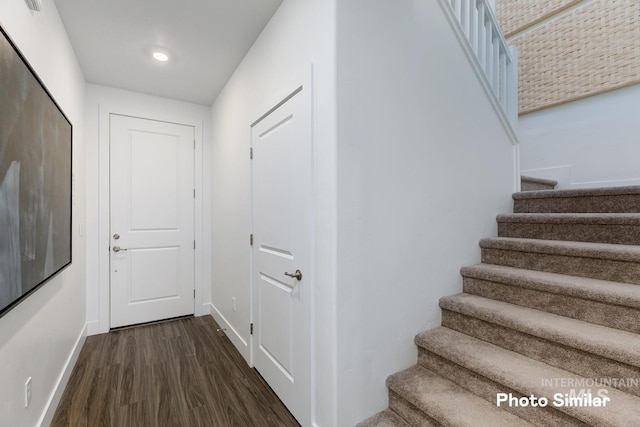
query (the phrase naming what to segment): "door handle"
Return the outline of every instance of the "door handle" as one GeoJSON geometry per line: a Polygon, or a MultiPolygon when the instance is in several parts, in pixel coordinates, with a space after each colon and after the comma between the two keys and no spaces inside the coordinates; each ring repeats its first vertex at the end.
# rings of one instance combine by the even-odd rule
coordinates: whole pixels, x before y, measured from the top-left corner
{"type": "Polygon", "coordinates": [[[293,273],[284,272],[285,275],[290,277],[295,278],[299,281],[303,280],[302,279],[302,274],[300,270],[298,269],[293,273]]]}
{"type": "Polygon", "coordinates": [[[112,250],[117,253],[121,251],[126,251],[129,249],[123,248],[118,247],[120,246],[113,246],[112,250]]]}

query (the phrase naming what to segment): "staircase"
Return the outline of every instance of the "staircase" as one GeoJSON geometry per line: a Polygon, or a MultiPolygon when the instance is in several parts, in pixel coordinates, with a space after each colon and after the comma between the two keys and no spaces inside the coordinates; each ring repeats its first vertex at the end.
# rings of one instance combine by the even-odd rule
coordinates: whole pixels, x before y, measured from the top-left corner
{"type": "Polygon", "coordinates": [[[602,189],[528,191],[514,194],[514,214],[498,216],[498,237],[480,240],[482,264],[462,268],[464,293],[441,298],[442,326],[419,334],[414,339],[420,350],[417,365],[388,377],[389,408],[363,422],[358,426],[472,426],[476,427],[557,426],[640,426],[640,257],[640,186],[602,189]],[[594,397],[607,396],[606,406],[595,406],[586,399],[566,400],[589,390],[594,397]],[[531,401],[548,398],[548,406],[531,406],[531,401]],[[497,405],[498,393],[503,399],[514,398],[497,405]]]}

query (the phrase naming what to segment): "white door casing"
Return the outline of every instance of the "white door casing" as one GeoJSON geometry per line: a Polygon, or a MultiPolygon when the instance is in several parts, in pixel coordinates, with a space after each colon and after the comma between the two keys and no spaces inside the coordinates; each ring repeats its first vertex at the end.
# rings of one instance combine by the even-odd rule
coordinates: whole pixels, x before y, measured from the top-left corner
{"type": "Polygon", "coordinates": [[[252,281],[254,334],[252,338],[252,350],[254,366],[302,425],[309,425],[311,420],[311,309],[312,303],[311,238],[313,230],[311,217],[313,194],[311,107],[310,96],[307,89],[299,88],[252,127],[252,199],[254,243],[252,249],[252,281]],[[284,274],[294,274],[298,269],[302,274],[301,280],[284,274]]]}
{"type": "Polygon", "coordinates": [[[110,114],[110,235],[110,272],[111,328],[186,315],[194,313],[194,128],[190,126],[120,115],[110,114]]]}

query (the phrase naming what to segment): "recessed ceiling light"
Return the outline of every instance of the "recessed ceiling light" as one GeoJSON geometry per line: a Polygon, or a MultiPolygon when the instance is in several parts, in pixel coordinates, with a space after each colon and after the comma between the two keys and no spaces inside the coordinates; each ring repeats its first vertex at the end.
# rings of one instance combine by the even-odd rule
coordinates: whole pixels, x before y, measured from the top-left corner
{"type": "Polygon", "coordinates": [[[27,4],[29,8],[30,9],[34,11],[40,11],[42,6],[42,4],[41,0],[27,0],[27,4]]]}
{"type": "Polygon", "coordinates": [[[159,60],[157,61],[165,62],[169,60],[169,58],[167,54],[160,52],[154,52],[153,55],[154,59],[159,60]]]}

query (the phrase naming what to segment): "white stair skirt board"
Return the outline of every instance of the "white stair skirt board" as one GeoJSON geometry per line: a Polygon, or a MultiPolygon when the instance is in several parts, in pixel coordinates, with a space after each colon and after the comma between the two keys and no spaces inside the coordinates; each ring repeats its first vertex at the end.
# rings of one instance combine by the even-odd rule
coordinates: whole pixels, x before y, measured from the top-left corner
{"type": "Polygon", "coordinates": [[[554,167],[523,170],[520,175],[536,178],[547,179],[554,180],[558,182],[556,189],[570,189],[593,188],[599,188],[640,185],[640,179],[607,180],[601,181],[585,181],[579,182],[573,180],[573,166],[568,165],[554,167]]]}

